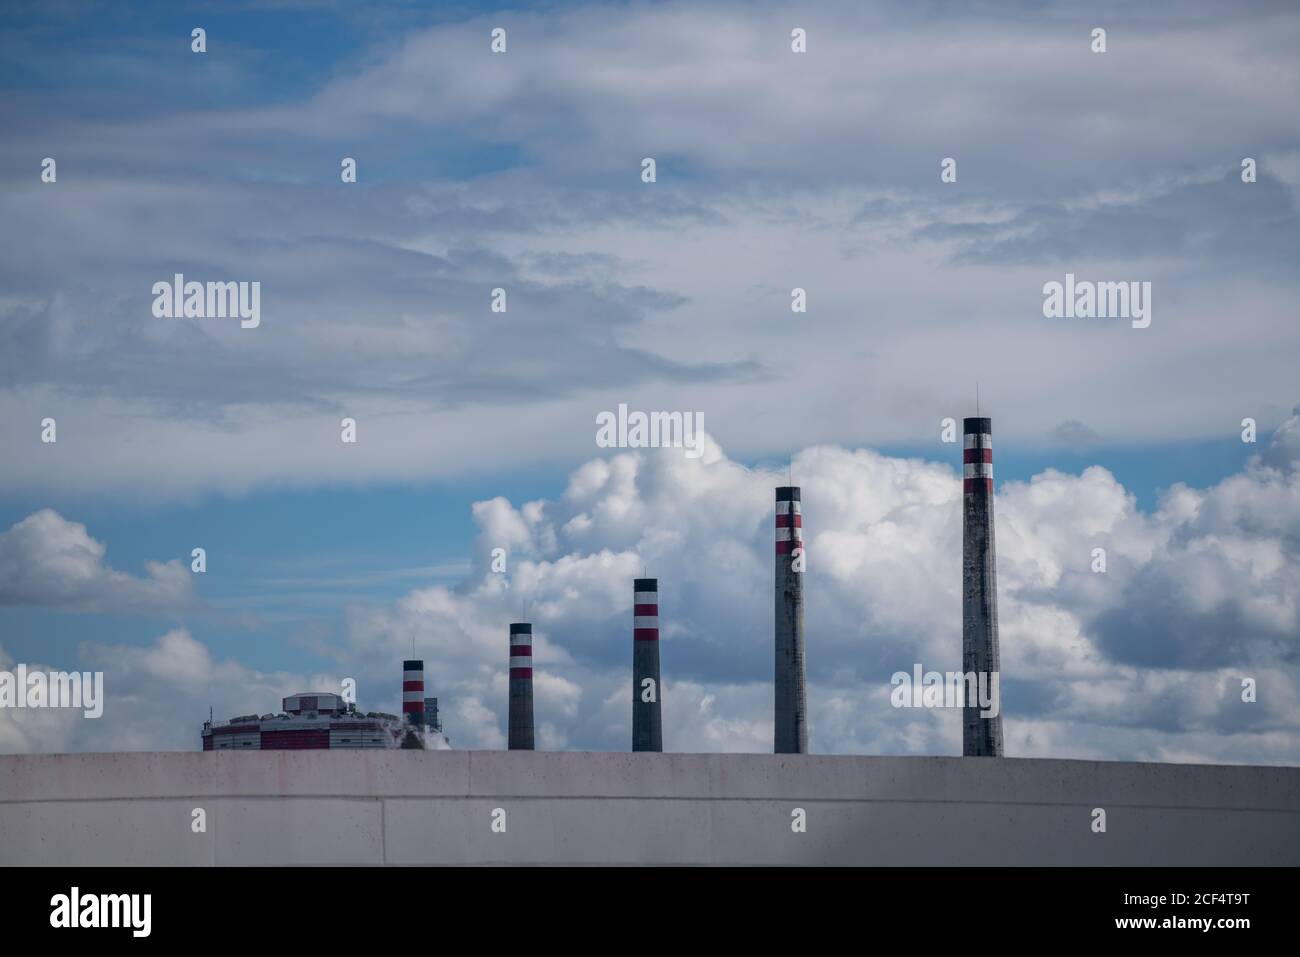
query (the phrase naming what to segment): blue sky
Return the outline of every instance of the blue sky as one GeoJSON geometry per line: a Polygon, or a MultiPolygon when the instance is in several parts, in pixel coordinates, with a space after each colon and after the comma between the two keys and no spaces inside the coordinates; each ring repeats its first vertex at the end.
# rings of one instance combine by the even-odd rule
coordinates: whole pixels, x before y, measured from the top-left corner
{"type": "Polygon", "coordinates": [[[976,379],[997,437],[1005,655],[1013,664],[1008,753],[1294,763],[1300,691],[1296,665],[1297,504],[1290,454],[1297,401],[1300,143],[1293,120],[1300,18],[1287,4],[818,4],[792,11],[777,5],[304,3],[14,3],[0,13],[0,208],[5,209],[0,286],[0,662],[103,663],[125,703],[97,728],[0,725],[0,750],[86,749],[117,739],[136,747],[190,747],[206,707],[268,710],[276,696],[358,674],[378,707],[396,703],[391,664],[417,644],[464,746],[499,746],[501,662],[492,638],[524,600],[536,610],[546,678],[538,687],[544,739],[553,747],[620,747],[624,576],[651,562],[696,572],[665,588],[666,678],[681,683],[670,748],[763,750],[766,697],[764,489],[795,459],[827,560],[810,585],[816,749],[908,754],[953,751],[955,722],[871,708],[893,668],[954,656],[952,447],[939,442],[939,420],[972,413],[976,379]],[[618,406],[699,411],[716,450],[702,467],[594,445],[595,414],[618,406]],[[149,287],[173,276],[261,281],[263,325],[153,318],[149,287]],[[1065,276],[1153,282],[1153,325],[1044,319],[1041,287],[1065,276]],[[1238,714],[1227,688],[1251,668],[1274,676],[1267,707],[1238,714]],[[1103,588],[1075,567],[1103,540],[1117,558],[1103,588]],[[1168,643],[1147,620],[1169,606],[1187,611],[1187,639],[1168,643]],[[494,578],[484,556],[497,544],[511,548],[511,573],[494,578]],[[208,572],[186,578],[193,546],[208,549],[208,572]],[[337,441],[343,415],[361,423],[356,447],[337,441]],[[60,423],[56,446],[37,442],[45,415],[60,423]],[[491,27],[508,28],[508,53],[488,51],[491,27]],[[791,27],[808,29],[809,53],[789,52],[791,27]],[[791,315],[791,288],[807,289],[809,312],[791,315]],[[1094,26],[1108,28],[1108,53],[1088,50],[1094,26]],[[506,315],[487,308],[494,287],[509,290],[506,315]],[[939,182],[944,156],[958,158],[958,182],[939,182]],[[358,183],[339,181],[343,156],[358,160],[358,183]],[[1184,716],[1172,724],[1145,704],[1155,698],[1184,716]],[[57,183],[39,181],[44,156],[58,159],[57,183]],[[194,26],[207,29],[208,53],[189,51],[194,26]],[[1259,443],[1240,441],[1244,417],[1258,420],[1259,443]],[[1258,182],[1240,182],[1244,156],[1258,160],[1258,182]],[[640,181],[644,156],[657,158],[658,182],[640,181]]]}

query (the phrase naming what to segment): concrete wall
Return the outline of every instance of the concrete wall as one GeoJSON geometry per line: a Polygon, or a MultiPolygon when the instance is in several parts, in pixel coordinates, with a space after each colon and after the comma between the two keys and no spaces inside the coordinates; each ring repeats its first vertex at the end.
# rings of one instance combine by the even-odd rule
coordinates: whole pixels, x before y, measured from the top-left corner
{"type": "Polygon", "coordinates": [[[385,750],[230,753],[136,753],[0,757],[0,865],[464,864],[511,863],[804,864],[882,865],[1055,864],[1300,865],[1300,768],[1229,767],[1009,759],[750,755],[424,751],[385,750]],[[1107,833],[1095,835],[1089,827],[1094,806],[1107,810],[1107,833]],[[191,832],[191,811],[198,806],[207,812],[207,833],[191,832]],[[791,810],[807,811],[807,833],[792,833],[791,810]],[[491,831],[493,808],[506,810],[506,834],[491,831]]]}

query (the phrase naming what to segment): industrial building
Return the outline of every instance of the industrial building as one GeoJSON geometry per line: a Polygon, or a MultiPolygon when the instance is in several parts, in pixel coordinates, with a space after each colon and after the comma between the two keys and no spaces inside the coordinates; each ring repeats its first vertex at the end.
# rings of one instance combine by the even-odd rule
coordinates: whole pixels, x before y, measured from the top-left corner
{"type": "Polygon", "coordinates": [[[223,722],[205,721],[201,734],[203,750],[287,750],[341,748],[375,748],[398,747],[402,730],[402,722],[394,715],[375,712],[362,713],[337,694],[321,692],[284,697],[280,714],[238,716],[223,722]]]}
{"type": "MultiPolygon", "coordinates": [[[[442,733],[436,698],[425,698],[424,660],[408,659],[403,662],[402,718],[373,712],[362,715],[335,694],[297,695],[284,699],[284,712],[278,715],[245,715],[220,724],[204,723],[203,750],[393,747],[423,749],[425,732],[442,733]]],[[[999,657],[991,419],[980,416],[964,418],[963,481],[962,661],[964,675],[999,677],[999,657]]],[[[808,738],[804,604],[805,546],[801,487],[789,485],[775,488],[773,751],[777,754],[807,754],[808,738]]],[[[658,578],[633,579],[632,752],[663,751],[662,684],[660,671],[658,578]]],[[[535,750],[531,622],[513,622],[508,632],[507,750],[535,750]]],[[[1001,708],[988,718],[968,696],[963,706],[963,756],[1002,757],[1003,751],[1001,708]]]]}
{"type": "Polygon", "coordinates": [[[284,697],[280,713],[241,715],[226,721],[205,720],[201,732],[202,750],[209,751],[302,750],[368,748],[425,748],[425,734],[442,734],[436,697],[423,699],[423,661],[404,661],[403,702],[404,718],[381,712],[361,712],[341,696],[330,692],[303,693],[284,697]],[[407,696],[413,693],[420,694],[418,704],[407,696]]]}

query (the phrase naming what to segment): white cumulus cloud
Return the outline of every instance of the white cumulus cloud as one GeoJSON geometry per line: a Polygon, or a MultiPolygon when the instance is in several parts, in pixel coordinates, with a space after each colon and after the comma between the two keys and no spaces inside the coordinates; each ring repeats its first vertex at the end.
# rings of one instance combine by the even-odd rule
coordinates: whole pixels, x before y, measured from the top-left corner
{"type": "Polygon", "coordinates": [[[179,560],[145,562],[145,577],[134,576],[110,566],[106,560],[106,545],[91,536],[84,525],[69,521],[53,510],[44,509],[31,514],[0,535],[0,605],[23,605],[53,607],[79,611],[150,611],[183,609],[195,605],[196,597],[191,571],[179,560]]]}

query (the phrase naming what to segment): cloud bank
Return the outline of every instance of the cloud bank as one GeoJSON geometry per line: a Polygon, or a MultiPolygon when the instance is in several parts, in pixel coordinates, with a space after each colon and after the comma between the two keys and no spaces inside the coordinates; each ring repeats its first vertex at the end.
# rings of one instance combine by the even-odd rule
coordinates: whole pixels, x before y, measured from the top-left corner
{"type": "MultiPolygon", "coordinates": [[[[283,695],[354,675],[365,707],[395,705],[398,663],[415,645],[456,747],[503,747],[508,623],[525,611],[534,624],[538,735],[542,748],[627,749],[630,736],[631,580],[645,570],[660,578],[665,747],[672,751],[766,751],[771,742],[771,492],[786,476],[733,463],[711,439],[699,460],[672,449],[621,453],[579,466],[560,499],[519,503],[496,497],[474,505],[478,533],[471,572],[458,586],[414,589],[391,607],[350,609],[336,677],[265,675],[232,661],[218,662],[182,628],[145,647],[86,645],[77,667],[106,669],[107,705],[101,724],[0,714],[10,747],[41,741],[78,749],[100,746],[191,747],[209,699],[238,711],[271,709],[283,695]],[[491,571],[495,547],[508,551],[506,573],[491,571]],[[58,725],[44,738],[16,721],[58,725]]],[[[997,515],[1004,712],[1008,755],[1285,764],[1300,760],[1300,463],[1297,414],[1242,471],[1205,490],[1174,486],[1146,513],[1107,470],[1093,465],[1074,475],[1052,470],[998,488],[997,515]],[[1257,684],[1257,702],[1242,701],[1243,678],[1257,684]],[[1106,550],[1106,572],[1093,571],[1096,548],[1106,550]]],[[[960,668],[960,479],[952,465],[821,445],[796,454],[790,468],[803,490],[808,567],[806,590],[811,748],[822,753],[944,754],[961,750],[958,713],[893,709],[889,677],[920,662],[928,671],[960,668]]],[[[93,595],[98,586],[73,565],[44,561],[38,591],[74,600],[77,584],[49,584],[69,572],[93,595]]],[[[41,526],[85,531],[42,512],[23,523],[22,538],[41,526]]]]}
{"type": "Polygon", "coordinates": [[[1110,52],[1088,52],[1091,23],[1063,4],[1001,10],[834,3],[798,13],[810,52],[790,53],[791,12],[776,4],[629,4],[478,16],[410,29],[287,88],[281,75],[257,76],[258,52],[219,42],[202,58],[158,40],[77,63],[38,30],[11,52],[30,71],[61,75],[0,105],[7,131],[0,158],[14,174],[0,181],[7,228],[0,244],[0,381],[10,413],[0,419],[0,444],[19,451],[0,475],[0,489],[185,496],[289,483],[424,479],[538,465],[565,469],[590,453],[588,421],[621,402],[701,411],[731,455],[749,462],[810,444],[918,446],[939,418],[960,413],[978,366],[986,397],[1023,412],[1003,430],[1029,444],[1051,444],[1061,423],[1080,422],[1112,444],[1224,437],[1247,415],[1272,428],[1287,417],[1278,397],[1294,380],[1300,144],[1290,109],[1300,94],[1300,16],[1287,4],[1195,3],[1149,12],[1117,4],[1106,11],[1110,52]],[[1065,275],[1153,282],[1153,324],[1149,331],[1042,318],[1040,288],[1065,275]],[[261,281],[263,325],[152,318],[150,286],[179,272],[198,280],[261,281]],[[236,94],[216,80],[208,98],[176,92],[234,63],[250,77],[236,94]],[[99,74],[131,110],[96,110],[99,74]],[[500,19],[510,32],[510,53],[490,54],[487,30],[500,19]],[[359,420],[359,448],[339,448],[341,417],[359,420]],[[40,447],[37,422],[59,420],[59,447],[40,447]],[[41,157],[62,159],[58,183],[38,181],[41,157]],[[658,183],[639,182],[642,157],[658,158],[658,183]],[[358,183],[339,181],[341,157],[358,160],[358,183]],[[939,162],[956,158],[958,182],[939,184],[939,162]],[[1239,161],[1258,160],[1258,183],[1240,183],[1239,161]],[[792,288],[807,290],[808,313],[790,313],[792,288]],[[494,288],[508,291],[508,312],[490,311],[494,288]]]}

